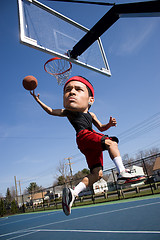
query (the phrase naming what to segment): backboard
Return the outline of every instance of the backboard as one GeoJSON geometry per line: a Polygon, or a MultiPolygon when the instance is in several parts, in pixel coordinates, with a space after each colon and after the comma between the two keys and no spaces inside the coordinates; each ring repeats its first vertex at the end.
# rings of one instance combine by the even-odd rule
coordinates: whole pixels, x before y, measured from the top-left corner
{"type": "Polygon", "coordinates": [[[67,51],[72,49],[76,44],[89,30],[89,29],[61,14],[36,0],[18,0],[19,17],[20,35],[20,42],[26,45],[63,59],[100,73],[109,76],[111,75],[110,69],[108,63],[102,43],[100,38],[94,42],[91,46],[76,59],[71,58],[66,55],[67,51]]]}

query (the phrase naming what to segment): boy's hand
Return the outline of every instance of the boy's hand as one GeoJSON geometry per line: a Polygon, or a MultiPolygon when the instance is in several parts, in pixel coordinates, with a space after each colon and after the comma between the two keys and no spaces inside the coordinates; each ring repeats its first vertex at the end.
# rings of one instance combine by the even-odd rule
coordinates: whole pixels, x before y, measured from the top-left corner
{"type": "Polygon", "coordinates": [[[109,122],[109,123],[111,127],[114,126],[116,127],[117,123],[115,118],[111,118],[113,117],[111,115],[109,122]]]}
{"type": "Polygon", "coordinates": [[[35,94],[34,90],[32,91],[30,91],[30,93],[34,98],[36,101],[40,99],[39,98],[40,94],[36,95],[35,94]]]}

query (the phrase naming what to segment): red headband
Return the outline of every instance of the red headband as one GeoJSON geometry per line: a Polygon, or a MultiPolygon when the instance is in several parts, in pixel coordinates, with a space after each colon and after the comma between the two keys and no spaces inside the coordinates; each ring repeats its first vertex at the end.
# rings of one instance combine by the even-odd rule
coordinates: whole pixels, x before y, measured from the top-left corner
{"type": "Polygon", "coordinates": [[[83,83],[90,89],[93,96],[94,98],[94,89],[91,83],[90,83],[85,79],[83,77],[77,76],[73,76],[75,77],[72,77],[65,83],[64,88],[65,90],[66,85],[71,81],[79,81],[83,83]]]}

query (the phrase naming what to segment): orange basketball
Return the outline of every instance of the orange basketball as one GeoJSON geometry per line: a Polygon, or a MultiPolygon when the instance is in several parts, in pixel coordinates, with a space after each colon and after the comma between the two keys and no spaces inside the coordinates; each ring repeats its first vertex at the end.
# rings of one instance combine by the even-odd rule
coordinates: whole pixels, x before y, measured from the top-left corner
{"type": "Polygon", "coordinates": [[[28,75],[30,76],[26,76],[23,80],[22,85],[23,83],[23,86],[25,89],[30,91],[35,89],[36,88],[38,84],[37,80],[34,76],[28,75]]]}

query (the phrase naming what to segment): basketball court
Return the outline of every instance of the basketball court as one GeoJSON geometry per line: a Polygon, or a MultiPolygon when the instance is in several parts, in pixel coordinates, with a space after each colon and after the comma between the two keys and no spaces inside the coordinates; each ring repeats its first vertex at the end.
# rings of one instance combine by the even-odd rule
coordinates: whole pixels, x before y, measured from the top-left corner
{"type": "MultiPolygon", "coordinates": [[[[69,76],[72,67],[74,74],[74,68],[71,64],[75,64],[107,76],[111,76],[111,72],[103,45],[100,37],[106,31],[121,17],[152,16],[160,16],[160,5],[158,1],[153,1],[141,3],[126,4],[122,4],[111,6],[110,10],[94,25],[92,29],[88,29],[80,24],[35,0],[18,0],[19,14],[20,42],[28,46],[49,54],[52,59],[47,61],[44,65],[45,70],[50,74],[56,77],[59,84],[63,84],[69,76]],[[57,64],[57,58],[62,59],[65,64],[57,64]],[[48,68],[45,66],[49,64],[48,68]]],[[[148,240],[160,240],[160,226],[159,222],[160,210],[160,196],[157,197],[117,202],[110,204],[104,204],[80,208],[73,208],[70,216],[66,217],[62,211],[51,211],[5,217],[0,219],[0,239],[48,239],[78,239],[93,239],[139,240],[143,239],[148,240]]]]}
{"type": "Polygon", "coordinates": [[[11,216],[0,219],[0,239],[4,240],[19,239],[25,240],[30,239],[36,240],[37,239],[57,239],[61,240],[68,239],[75,239],[79,240],[84,239],[94,239],[131,240],[143,240],[141,239],[150,240],[160,240],[160,225],[159,221],[160,211],[160,196],[158,195],[154,197],[125,201],[121,201],[110,204],[91,205],[91,206],[79,208],[72,208],[72,214],[67,218],[62,211],[51,211],[11,216]]]}

